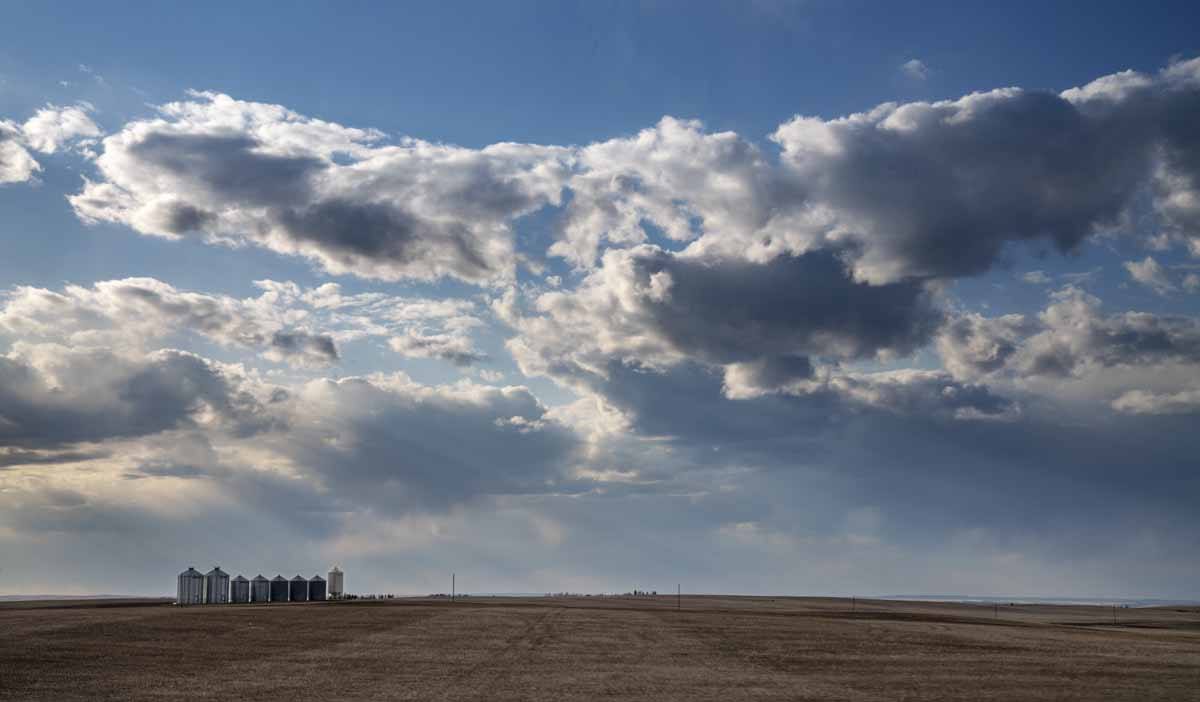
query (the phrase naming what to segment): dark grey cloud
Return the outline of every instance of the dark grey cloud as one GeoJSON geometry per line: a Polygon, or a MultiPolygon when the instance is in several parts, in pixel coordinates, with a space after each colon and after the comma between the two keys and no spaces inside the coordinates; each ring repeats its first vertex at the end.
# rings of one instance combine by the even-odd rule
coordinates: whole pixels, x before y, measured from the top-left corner
{"type": "Polygon", "coordinates": [[[83,462],[109,457],[110,453],[102,450],[88,451],[56,451],[26,450],[14,448],[0,449],[0,470],[13,467],[30,466],[83,462]]]}
{"type": "Polygon", "coordinates": [[[326,364],[336,362],[340,356],[333,338],[327,334],[313,334],[302,331],[277,331],[271,335],[270,346],[271,352],[286,358],[301,357],[315,358],[326,364]]]}
{"type": "Polygon", "coordinates": [[[220,428],[237,436],[248,436],[271,426],[256,398],[219,367],[193,354],[172,350],[159,351],[142,358],[125,358],[103,350],[43,346],[29,347],[0,359],[0,446],[27,449],[52,449],[78,443],[151,435],[178,427],[195,425],[207,411],[219,417],[220,428]]]}
{"type": "Polygon", "coordinates": [[[230,206],[285,206],[309,201],[313,195],[311,183],[326,167],[326,161],[311,156],[274,154],[264,151],[265,145],[259,139],[243,134],[205,134],[150,131],[128,146],[126,157],[147,169],[176,182],[187,192],[193,192],[202,200],[218,201],[230,206]]]}
{"type": "Polygon", "coordinates": [[[728,374],[800,379],[810,372],[813,357],[837,362],[908,355],[928,342],[943,317],[924,284],[915,280],[876,286],[852,280],[841,257],[823,250],[800,256],[782,256],[760,264],[735,259],[686,257],[646,245],[628,250],[607,252],[602,267],[587,277],[576,290],[544,292],[533,303],[539,314],[514,320],[520,334],[508,345],[525,372],[563,378],[606,375],[604,368],[612,359],[659,369],[685,361],[728,366],[728,374]]]}
{"type": "Polygon", "coordinates": [[[661,279],[665,291],[659,300],[651,293],[644,310],[649,322],[675,347],[713,363],[729,363],[790,354],[807,354],[844,359],[870,357],[883,350],[905,356],[928,341],[941,317],[921,283],[912,281],[876,286],[851,281],[841,258],[832,252],[817,252],[795,257],[780,257],[762,265],[739,261],[709,261],[684,258],[661,251],[649,251],[633,259],[631,284],[651,291],[656,276],[668,276],[661,279]]]}
{"type": "Polygon", "coordinates": [[[574,432],[547,416],[547,409],[524,387],[499,388],[464,384],[440,387],[421,386],[403,377],[369,379],[321,380],[305,385],[295,399],[289,418],[290,431],[278,449],[293,457],[302,470],[320,481],[331,492],[359,506],[367,505],[390,514],[415,509],[440,509],[487,494],[543,493],[568,474],[580,443],[574,432]]]}
{"type": "Polygon", "coordinates": [[[1060,95],[1009,89],[971,95],[955,101],[883,106],[870,112],[828,122],[803,118],[782,125],[773,137],[784,148],[784,163],[810,185],[810,198],[833,211],[838,235],[860,243],[863,251],[854,268],[862,276],[879,282],[913,276],[962,277],[988,271],[1009,241],[1046,241],[1065,252],[1073,249],[1099,226],[1115,223],[1139,188],[1147,183],[1153,161],[1153,134],[1147,127],[1131,130],[1117,118],[1094,118],[1060,95]]]}

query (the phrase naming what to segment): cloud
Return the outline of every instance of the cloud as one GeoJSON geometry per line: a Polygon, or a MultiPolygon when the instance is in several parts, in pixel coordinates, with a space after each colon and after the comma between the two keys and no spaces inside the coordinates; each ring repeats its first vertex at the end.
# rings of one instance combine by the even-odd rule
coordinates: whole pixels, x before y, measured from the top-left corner
{"type": "Polygon", "coordinates": [[[0,362],[0,468],[62,468],[86,460],[95,472],[117,471],[123,479],[171,479],[204,480],[197,490],[229,489],[242,501],[258,499],[284,514],[302,501],[312,510],[329,513],[370,510],[389,515],[411,510],[440,512],[487,495],[547,493],[566,481],[578,460],[579,439],[573,430],[557,421],[526,387],[488,387],[467,382],[440,386],[419,384],[401,373],[271,385],[239,366],[219,363],[179,350],[119,354],[100,349],[20,342],[0,362]]]}
{"type": "Polygon", "coordinates": [[[16,338],[35,338],[141,350],[178,332],[195,333],[225,348],[252,350],[268,361],[306,368],[327,367],[341,362],[340,345],[366,338],[392,339],[391,348],[408,356],[435,358],[467,366],[486,357],[474,347],[470,331],[481,324],[472,300],[409,298],[374,292],[344,295],[339,285],[330,283],[308,290],[290,282],[256,281],[263,294],[249,298],[179,290],[155,278],[132,278],[96,282],[91,288],[68,284],[61,292],[35,287],[15,287],[0,299],[0,331],[16,338]]]}
{"type": "Polygon", "coordinates": [[[960,378],[978,378],[997,373],[1012,374],[1018,377],[1063,377],[1087,375],[1101,369],[1123,366],[1145,366],[1173,363],[1200,364],[1200,321],[1192,317],[1132,312],[1102,315],[1100,299],[1072,287],[1053,293],[1051,304],[1034,319],[1021,315],[1008,315],[996,318],[968,315],[953,320],[939,333],[938,346],[948,369],[960,378]]]}
{"type": "Polygon", "coordinates": [[[0,470],[8,468],[28,466],[67,464],[90,461],[112,455],[105,451],[63,451],[25,450],[11,447],[0,449],[0,470]]]}
{"type": "Polygon", "coordinates": [[[469,366],[486,359],[486,355],[474,349],[469,338],[460,334],[424,334],[411,328],[406,335],[390,338],[389,345],[394,351],[408,357],[444,359],[459,366],[469,366]]]}
{"type": "Polygon", "coordinates": [[[154,278],[129,278],[98,282],[90,288],[68,285],[61,293],[41,288],[19,287],[10,291],[0,309],[0,329],[14,335],[62,338],[121,346],[138,346],[180,330],[198,333],[223,346],[247,348],[258,351],[269,360],[301,366],[322,366],[337,362],[341,356],[331,335],[299,328],[307,315],[303,310],[289,309],[286,303],[270,292],[259,298],[242,300],[228,296],[182,291],[154,278]]]}
{"type": "Polygon", "coordinates": [[[973,314],[960,316],[947,323],[938,335],[937,348],[948,371],[960,381],[1008,384],[1025,395],[1036,396],[1062,407],[1073,402],[1080,406],[1070,414],[1081,416],[1080,421],[1091,421],[1097,403],[1128,414],[1184,413],[1198,407],[1190,402],[1196,390],[1195,378],[1200,370],[1200,321],[1194,317],[1137,312],[1104,314],[1099,299],[1070,286],[1053,294],[1051,303],[1036,318],[1017,314],[988,318],[973,314]]]}
{"type": "Polygon", "coordinates": [[[1162,392],[1158,393],[1139,390],[1133,390],[1125,393],[1112,402],[1113,410],[1129,414],[1155,415],[1164,414],[1195,414],[1200,412],[1200,388],[1173,392],[1162,392]]]}
{"type": "Polygon", "coordinates": [[[87,114],[93,109],[88,103],[63,108],[48,104],[22,125],[12,121],[0,119],[0,184],[25,182],[33,179],[42,168],[30,151],[52,154],[64,145],[77,143],[86,138],[100,137],[101,131],[87,114]]]}
{"type": "Polygon", "coordinates": [[[800,202],[804,196],[757,147],[733,132],[706,133],[701,122],[664,117],[659,123],[632,136],[591,144],[578,151],[576,168],[568,183],[572,197],[559,228],[559,239],[548,251],[584,269],[594,266],[603,244],[626,246],[644,243],[652,230],[675,242],[686,242],[709,230],[740,238],[769,236],[770,231],[789,227],[790,204],[800,202]]]}
{"type": "Polygon", "coordinates": [[[10,121],[0,120],[0,184],[25,182],[32,178],[42,168],[25,147],[22,141],[22,136],[19,126],[10,121]]]}
{"type": "Polygon", "coordinates": [[[1046,273],[1040,270],[1025,272],[1020,277],[1023,282],[1032,285],[1047,285],[1052,282],[1052,278],[1046,273]]]}
{"type": "Polygon", "coordinates": [[[464,382],[447,386],[426,386],[399,374],[366,378],[321,379],[297,388],[287,407],[289,432],[271,445],[277,452],[291,457],[301,471],[320,481],[334,495],[392,514],[411,509],[436,510],[486,494],[544,493],[569,473],[578,444],[576,434],[547,416],[547,410],[527,388],[516,386],[497,388],[464,382]]]}
{"type": "MultiPolygon", "coordinates": [[[[667,119],[634,137],[590,145],[580,155],[578,171],[568,184],[574,195],[556,252],[578,265],[588,265],[601,241],[622,245],[637,244],[654,234],[689,244],[688,253],[746,259],[761,263],[781,255],[802,255],[819,248],[842,251],[857,279],[881,284],[913,277],[958,278],[990,270],[1008,246],[1025,242],[1071,251],[1093,233],[1125,223],[1139,191],[1157,189],[1156,207],[1167,222],[1183,222],[1190,206],[1193,138],[1186,128],[1200,98],[1200,82],[1190,78],[1200,61],[1175,64],[1154,76],[1118,74],[1060,94],[1005,88],[938,102],[886,103],[868,111],[830,120],[799,116],[781,125],[771,137],[784,152],[777,163],[734,133],[706,134],[699,123],[667,119]]],[[[1183,237],[1188,227],[1170,225],[1183,237]]]]}
{"type": "Polygon", "coordinates": [[[909,416],[938,417],[946,419],[1011,419],[1019,413],[1018,405],[982,384],[959,383],[947,372],[911,369],[870,372],[839,371],[811,372],[807,377],[797,374],[790,377],[766,377],[742,374],[740,367],[737,372],[725,371],[725,395],[734,399],[754,398],[773,393],[780,393],[798,396],[832,395],[842,402],[909,416]]]}
{"type": "Polygon", "coordinates": [[[900,69],[903,74],[908,77],[915,80],[923,81],[928,78],[930,71],[926,64],[919,59],[913,58],[901,64],[900,69]]]}
{"type": "Polygon", "coordinates": [[[1142,261],[1128,261],[1123,264],[1125,269],[1136,282],[1149,288],[1157,294],[1165,296],[1178,291],[1178,288],[1169,278],[1166,270],[1152,257],[1148,256],[1142,261]]]}
{"type": "Polygon", "coordinates": [[[240,435],[256,433],[270,424],[261,416],[261,405],[254,395],[243,388],[243,379],[233,367],[222,366],[182,351],[164,350],[143,356],[122,356],[103,349],[69,348],[51,344],[34,345],[18,344],[6,357],[0,357],[0,446],[28,449],[52,449],[79,443],[150,435],[181,426],[209,426],[240,435]]]}
{"type": "Polygon", "coordinates": [[[89,103],[81,103],[73,106],[63,107],[48,105],[40,110],[22,125],[21,130],[25,141],[31,148],[42,153],[53,154],[63,146],[82,139],[100,137],[103,133],[88,115],[94,110],[89,103]]]}
{"type": "Polygon", "coordinates": [[[1009,87],[936,102],[885,103],[867,111],[833,119],[798,116],[780,125],[769,138],[783,151],[777,159],[734,132],[707,133],[700,122],[667,117],[635,135],[577,147],[499,143],[475,150],[403,138],[393,144],[379,131],[346,127],[297,114],[281,106],[241,101],[216,93],[192,93],[188,100],[160,106],[158,118],[134,121],[104,140],[96,164],[100,176],[70,200],[83,220],[122,222],[145,234],[173,237],[199,235],[213,242],[250,242],[284,254],[306,256],[331,273],[390,280],[453,277],[481,285],[512,282],[519,259],[513,223],[545,207],[562,207],[549,252],[584,270],[594,268],[604,247],[679,244],[692,256],[738,258],[761,264],[775,258],[832,249],[845,258],[856,280],[884,284],[915,278],[960,278],[985,272],[1012,245],[1024,243],[1072,251],[1093,233],[1125,224],[1145,191],[1168,237],[1191,243],[1196,221],[1199,140],[1189,118],[1200,108],[1200,59],[1172,64],[1155,75],[1121,72],[1057,94],[1009,87]]]}
{"type": "Polygon", "coordinates": [[[525,372],[563,376],[603,374],[603,366],[612,358],[662,369],[691,359],[710,365],[768,363],[776,375],[784,365],[793,370],[807,368],[800,356],[846,360],[908,354],[926,343],[937,326],[941,316],[922,284],[911,282],[874,286],[852,281],[838,256],[822,252],[795,257],[782,257],[765,264],[683,256],[647,245],[606,252],[601,267],[589,275],[575,290],[544,292],[533,303],[539,315],[522,318],[516,325],[521,333],[509,346],[525,372]]]}
{"type": "Polygon", "coordinates": [[[268,351],[263,355],[269,359],[280,362],[288,361],[302,365],[326,365],[339,359],[339,352],[332,338],[328,335],[311,333],[304,331],[277,331],[271,335],[268,351]]]}
{"type": "Polygon", "coordinates": [[[211,241],[248,242],[282,253],[307,257],[329,272],[390,280],[452,276],[473,282],[504,280],[514,276],[512,221],[547,204],[558,204],[568,154],[564,149],[505,143],[475,150],[408,139],[387,146],[382,132],[351,128],[303,116],[276,105],[240,101],[215,93],[193,93],[189,101],[162,105],[159,118],[132,122],[104,140],[96,164],[103,180],[88,183],[70,202],[83,220],[122,222],[145,234],[173,237],[201,234],[211,241]]]}
{"type": "Polygon", "coordinates": [[[823,226],[809,237],[856,243],[862,251],[852,265],[858,278],[880,283],[916,276],[957,277],[976,275],[989,269],[1009,242],[1043,240],[1064,251],[1073,249],[1099,226],[1115,223],[1138,186],[1148,177],[1152,153],[1143,135],[1086,114],[1065,98],[1047,93],[1002,89],[934,103],[885,104],[867,112],[833,120],[798,117],[782,125],[772,137],[783,149],[784,164],[808,186],[813,207],[825,212],[823,226]]]}

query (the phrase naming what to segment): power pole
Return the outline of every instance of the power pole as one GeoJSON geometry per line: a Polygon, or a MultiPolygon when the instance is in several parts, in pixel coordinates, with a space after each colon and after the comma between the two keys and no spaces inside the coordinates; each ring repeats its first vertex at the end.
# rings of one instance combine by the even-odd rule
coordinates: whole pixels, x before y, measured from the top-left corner
{"type": "Polygon", "coordinates": [[[681,585],[677,583],[677,611],[681,609],[681,585]]]}
{"type": "Polygon", "coordinates": [[[456,574],[452,572],[452,592],[451,599],[452,603],[455,599],[456,593],[456,574]]]}

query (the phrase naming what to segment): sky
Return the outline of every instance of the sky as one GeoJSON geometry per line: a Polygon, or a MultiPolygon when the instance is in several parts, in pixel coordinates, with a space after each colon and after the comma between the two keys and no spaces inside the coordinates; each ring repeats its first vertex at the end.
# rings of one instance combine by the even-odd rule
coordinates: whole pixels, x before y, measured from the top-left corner
{"type": "Polygon", "coordinates": [[[269,577],[344,568],[349,592],[446,592],[452,571],[463,592],[615,592],[645,590],[801,595],[930,595],[1200,598],[1200,44],[1195,3],[1075,4],[757,2],[294,4],[2,3],[0,59],[0,594],[167,594],[187,566],[269,577]]]}

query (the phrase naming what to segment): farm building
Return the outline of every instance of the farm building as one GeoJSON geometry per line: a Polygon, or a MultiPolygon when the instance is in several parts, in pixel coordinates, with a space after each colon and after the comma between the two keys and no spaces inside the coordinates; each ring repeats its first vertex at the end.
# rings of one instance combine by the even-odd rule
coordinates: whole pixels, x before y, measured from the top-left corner
{"type": "Polygon", "coordinates": [[[278,575],[270,581],[270,602],[287,602],[289,599],[289,582],[282,575],[278,575]]]}
{"type": "Polygon", "coordinates": [[[250,583],[250,602],[270,602],[270,581],[259,573],[250,583]]]}
{"type": "Polygon", "coordinates": [[[229,575],[216,566],[204,576],[204,602],[207,604],[223,604],[229,602],[229,575]]]}
{"type": "Polygon", "coordinates": [[[204,576],[192,566],[185,571],[179,574],[177,588],[177,603],[181,605],[188,605],[201,604],[203,600],[204,576]]]}
{"type": "Polygon", "coordinates": [[[344,572],[336,565],[329,571],[328,578],[328,594],[330,598],[337,599],[344,595],[344,572]]]}
{"type": "Polygon", "coordinates": [[[289,592],[289,599],[293,602],[300,602],[307,601],[308,597],[308,581],[298,574],[290,581],[289,592]]]}
{"type": "Polygon", "coordinates": [[[230,601],[234,603],[248,603],[250,600],[250,581],[240,574],[231,580],[230,601]]]}
{"type": "Polygon", "coordinates": [[[326,581],[318,575],[314,575],[308,582],[308,597],[309,601],[324,601],[326,598],[326,581]]]}

